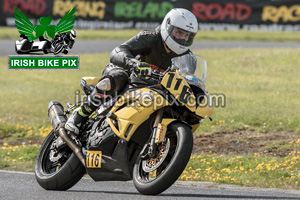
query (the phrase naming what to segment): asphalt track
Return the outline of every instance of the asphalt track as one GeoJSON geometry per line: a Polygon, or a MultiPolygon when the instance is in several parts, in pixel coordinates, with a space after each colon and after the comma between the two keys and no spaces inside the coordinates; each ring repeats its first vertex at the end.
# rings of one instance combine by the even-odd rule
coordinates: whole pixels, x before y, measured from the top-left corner
{"type": "MultiPolygon", "coordinates": [[[[240,41],[242,42],[236,41],[195,41],[191,49],[221,49],[244,48],[300,48],[300,43],[284,42],[266,42],[240,41]]],[[[78,55],[86,53],[95,53],[110,52],[117,46],[124,42],[123,40],[110,40],[112,41],[104,40],[76,40],[75,43],[74,48],[70,50],[70,53],[78,55]]],[[[5,57],[9,55],[16,55],[15,50],[15,40],[0,40],[0,57],[5,57]]]]}
{"type": "Polygon", "coordinates": [[[12,171],[0,170],[0,200],[13,200],[17,199],[28,200],[39,200],[70,199],[74,200],[91,199],[104,199],[143,200],[153,199],[157,200],[164,199],[164,200],[199,199],[214,200],[235,199],[270,199],[275,200],[300,199],[300,191],[290,190],[268,189],[241,187],[233,187],[229,185],[221,185],[209,183],[200,183],[197,185],[193,184],[193,186],[188,183],[177,182],[177,183],[161,194],[157,196],[145,196],[138,193],[133,184],[132,181],[124,182],[94,182],[92,179],[85,177],[78,182],[74,187],[67,191],[47,191],[41,188],[38,184],[33,173],[17,172],[12,171]]]}

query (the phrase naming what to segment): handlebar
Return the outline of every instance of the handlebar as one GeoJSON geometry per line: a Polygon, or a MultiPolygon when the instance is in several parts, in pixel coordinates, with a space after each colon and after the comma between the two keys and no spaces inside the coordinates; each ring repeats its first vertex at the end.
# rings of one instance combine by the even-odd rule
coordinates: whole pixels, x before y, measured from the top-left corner
{"type": "Polygon", "coordinates": [[[162,72],[158,70],[155,70],[151,69],[151,77],[156,78],[154,79],[159,79],[163,77],[166,73],[167,72],[162,72]]]}
{"type": "Polygon", "coordinates": [[[130,72],[135,74],[136,76],[140,76],[149,78],[153,78],[158,80],[162,78],[166,73],[171,71],[175,71],[179,68],[177,68],[173,66],[168,67],[166,70],[164,70],[160,68],[159,69],[156,65],[150,64],[151,68],[151,70],[150,68],[148,72],[147,70],[147,74],[137,75],[137,73],[135,73],[139,70],[135,67],[132,67],[130,70],[130,72]]]}
{"type": "Polygon", "coordinates": [[[134,73],[135,76],[143,77],[147,78],[151,78],[158,79],[158,80],[164,76],[165,74],[165,72],[160,72],[159,70],[155,70],[151,68],[149,69],[147,69],[146,74],[138,74],[139,72],[137,68],[134,67],[130,69],[131,73],[134,73]]]}

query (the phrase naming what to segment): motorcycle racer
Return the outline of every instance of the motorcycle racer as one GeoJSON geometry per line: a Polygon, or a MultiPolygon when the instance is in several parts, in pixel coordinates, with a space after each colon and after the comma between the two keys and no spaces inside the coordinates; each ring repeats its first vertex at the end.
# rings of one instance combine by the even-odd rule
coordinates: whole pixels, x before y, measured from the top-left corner
{"type": "Polygon", "coordinates": [[[51,40],[52,46],[51,51],[54,52],[54,50],[56,47],[58,43],[62,42],[66,44],[65,48],[63,49],[63,53],[68,55],[69,49],[72,49],[75,42],[76,35],[76,31],[75,30],[71,30],[70,33],[60,33],[56,35],[55,36],[52,41],[51,40]]]}
{"type": "Polygon", "coordinates": [[[65,125],[66,130],[77,135],[81,126],[87,119],[99,106],[99,104],[107,94],[111,95],[124,89],[124,88],[128,82],[130,70],[134,68],[140,74],[146,74],[150,68],[149,63],[160,67],[160,70],[166,70],[171,64],[171,59],[182,55],[191,53],[190,48],[197,33],[198,29],[198,25],[196,17],[188,10],[180,8],[174,8],[165,16],[161,25],[154,30],[146,30],[139,33],[124,43],[117,47],[111,52],[110,61],[111,63],[106,66],[102,74],[102,76],[92,93],[88,96],[87,100],[82,104],[80,108],[75,110],[68,119],[65,125]]]}

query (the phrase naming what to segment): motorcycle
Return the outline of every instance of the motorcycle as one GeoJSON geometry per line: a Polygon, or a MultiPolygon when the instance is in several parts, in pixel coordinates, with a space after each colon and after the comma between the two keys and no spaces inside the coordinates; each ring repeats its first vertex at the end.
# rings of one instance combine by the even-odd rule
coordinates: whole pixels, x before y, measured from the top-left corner
{"type": "Polygon", "coordinates": [[[74,43],[75,43],[75,38],[74,38],[71,36],[67,36],[71,34],[65,33],[61,33],[57,35],[56,36],[51,42],[51,51],[56,55],[60,53],[68,54],[69,49],[71,49],[72,48],[74,43]]]}
{"type": "MultiPolygon", "coordinates": [[[[37,181],[41,187],[47,190],[67,190],[76,184],[86,172],[94,181],[127,181],[132,180],[137,190],[143,195],[157,195],[169,188],[179,177],[185,168],[190,158],[193,147],[193,133],[200,125],[203,120],[211,117],[213,110],[213,104],[208,93],[205,88],[207,65],[205,60],[199,56],[189,54],[172,59],[172,66],[163,72],[154,69],[142,80],[156,80],[155,84],[146,86],[138,83],[132,83],[118,95],[101,104],[97,110],[91,115],[86,123],[80,127],[81,134],[75,137],[64,129],[64,125],[67,119],[67,115],[80,106],[80,102],[74,105],[68,104],[68,108],[65,112],[63,107],[58,101],[50,101],[48,113],[53,129],[45,139],[38,153],[35,165],[35,174],[37,181]]],[[[87,96],[89,95],[99,80],[96,78],[86,77],[81,80],[81,87],[87,96]]]]}
{"type": "Polygon", "coordinates": [[[39,41],[29,41],[27,37],[23,34],[21,34],[19,40],[16,40],[15,45],[15,52],[19,54],[28,54],[36,52],[43,52],[44,54],[48,54],[48,50],[49,50],[51,46],[51,42],[45,39],[41,36],[39,39],[39,41]]]}

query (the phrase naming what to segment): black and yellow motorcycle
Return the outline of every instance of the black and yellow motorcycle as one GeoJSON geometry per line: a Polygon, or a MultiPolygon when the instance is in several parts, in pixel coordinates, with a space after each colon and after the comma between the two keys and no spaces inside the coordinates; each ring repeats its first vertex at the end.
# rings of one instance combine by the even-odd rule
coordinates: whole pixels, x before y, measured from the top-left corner
{"type": "MultiPolygon", "coordinates": [[[[193,147],[193,133],[199,126],[202,120],[210,117],[213,110],[212,102],[205,88],[207,66],[205,61],[202,57],[189,54],[172,59],[172,65],[164,73],[154,70],[145,80],[156,80],[155,84],[141,87],[138,83],[129,85],[121,94],[110,99],[101,105],[98,109],[81,128],[81,133],[79,137],[75,137],[65,131],[64,126],[68,115],[81,104],[80,103],[70,106],[65,112],[62,105],[56,101],[50,101],[48,113],[53,129],[46,138],[40,149],[36,160],[35,169],[36,178],[41,187],[47,190],[67,190],[76,184],[86,172],[94,181],[124,181],[133,180],[136,189],[141,193],[147,195],[156,195],[166,190],[178,179],[188,163],[193,147]]],[[[88,96],[97,82],[98,78],[82,78],[81,85],[84,91],[88,96]]]]}

